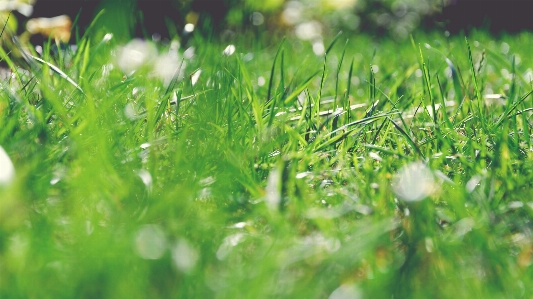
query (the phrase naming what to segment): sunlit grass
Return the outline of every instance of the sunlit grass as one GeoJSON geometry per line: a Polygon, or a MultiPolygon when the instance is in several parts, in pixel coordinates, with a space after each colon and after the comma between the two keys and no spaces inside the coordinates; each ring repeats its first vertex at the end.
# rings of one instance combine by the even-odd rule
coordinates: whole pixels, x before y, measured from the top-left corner
{"type": "Polygon", "coordinates": [[[120,46],[108,35],[101,43],[82,39],[76,52],[55,52],[45,46],[42,62],[30,72],[20,70],[0,87],[0,298],[459,298],[493,298],[530,296],[533,244],[530,219],[532,211],[531,100],[533,65],[527,45],[533,40],[530,33],[498,39],[478,33],[468,37],[421,34],[401,43],[368,37],[341,35],[323,47],[325,55],[316,56],[312,43],[289,39],[268,44],[257,39],[238,38],[230,43],[212,42],[195,35],[187,44],[156,44],[140,41],[120,46]]]}

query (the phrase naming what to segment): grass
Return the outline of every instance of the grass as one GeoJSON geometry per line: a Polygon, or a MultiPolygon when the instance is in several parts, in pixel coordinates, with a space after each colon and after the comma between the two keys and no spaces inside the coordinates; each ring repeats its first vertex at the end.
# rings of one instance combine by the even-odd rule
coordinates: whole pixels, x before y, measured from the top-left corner
{"type": "MultiPolygon", "coordinates": [[[[342,35],[326,45],[327,56],[315,56],[310,45],[288,38],[283,42],[266,43],[258,39],[237,38],[233,55],[222,55],[227,45],[194,37],[179,53],[193,45],[194,57],[185,59],[168,87],[152,73],[151,64],[140,66],[133,75],[126,74],[115,64],[120,53],[113,39],[100,42],[80,40],[77,53],[55,52],[46,47],[41,61],[31,72],[19,70],[16,76],[2,82],[0,97],[0,143],[15,166],[15,178],[0,188],[0,298],[432,298],[475,298],[530,297],[533,284],[531,265],[533,251],[532,216],[531,78],[533,65],[527,45],[533,40],[529,33],[497,39],[479,32],[467,37],[416,33],[411,40],[400,43],[363,36],[342,35]]],[[[168,50],[168,45],[158,45],[159,54],[168,50]]]]}

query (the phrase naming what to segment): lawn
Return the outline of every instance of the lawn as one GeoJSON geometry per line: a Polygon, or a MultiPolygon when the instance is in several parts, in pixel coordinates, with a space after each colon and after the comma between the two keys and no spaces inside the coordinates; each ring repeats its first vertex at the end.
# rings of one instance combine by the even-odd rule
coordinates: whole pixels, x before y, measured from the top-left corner
{"type": "Polygon", "coordinates": [[[494,37],[477,31],[467,36],[416,32],[404,42],[347,33],[327,39],[324,46],[299,41],[293,37],[267,39],[246,35],[224,42],[195,35],[184,45],[137,41],[121,46],[110,35],[99,41],[81,38],[75,50],[58,51],[45,45],[41,59],[25,70],[11,64],[11,54],[0,53],[4,61],[16,70],[0,83],[0,298],[427,298],[515,298],[532,296],[533,239],[531,217],[533,210],[533,167],[531,127],[533,63],[529,46],[533,41],[531,33],[494,37]]]}

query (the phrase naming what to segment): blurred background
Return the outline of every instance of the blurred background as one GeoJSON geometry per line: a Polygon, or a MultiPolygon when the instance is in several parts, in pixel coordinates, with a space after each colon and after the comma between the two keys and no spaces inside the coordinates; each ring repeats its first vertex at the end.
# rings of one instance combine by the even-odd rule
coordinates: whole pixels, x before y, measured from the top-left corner
{"type": "MultiPolygon", "coordinates": [[[[477,27],[482,27],[494,33],[507,32],[516,32],[533,28],[533,24],[528,15],[531,1],[519,0],[314,0],[35,0],[17,0],[34,6],[31,18],[67,15],[78,24],[78,30],[71,38],[79,37],[102,8],[106,10],[98,20],[96,25],[108,32],[114,33],[117,38],[126,40],[134,36],[163,39],[186,35],[195,30],[207,35],[214,33],[223,38],[245,31],[269,31],[270,33],[291,34],[302,40],[312,40],[341,30],[356,33],[365,32],[376,35],[389,36],[398,40],[406,39],[414,29],[436,30],[446,30],[452,33],[477,27]]],[[[15,16],[23,23],[30,17],[17,12],[15,16]]],[[[24,30],[24,26],[19,26],[19,31],[24,30]]],[[[14,0],[0,0],[6,3],[14,0]]]]}

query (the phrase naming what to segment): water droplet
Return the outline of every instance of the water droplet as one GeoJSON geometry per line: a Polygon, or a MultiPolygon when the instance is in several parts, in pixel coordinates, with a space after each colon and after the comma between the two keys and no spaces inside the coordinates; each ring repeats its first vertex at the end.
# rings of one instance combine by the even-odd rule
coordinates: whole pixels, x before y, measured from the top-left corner
{"type": "Polygon", "coordinates": [[[158,259],[162,257],[166,249],[167,243],[164,233],[161,228],[157,225],[143,225],[139,230],[136,235],[135,240],[135,246],[136,250],[140,257],[147,259],[158,259]]]}
{"type": "Polygon", "coordinates": [[[109,33],[105,34],[102,41],[106,43],[110,41],[113,37],[113,34],[109,33]]]}

